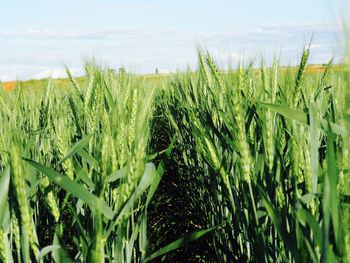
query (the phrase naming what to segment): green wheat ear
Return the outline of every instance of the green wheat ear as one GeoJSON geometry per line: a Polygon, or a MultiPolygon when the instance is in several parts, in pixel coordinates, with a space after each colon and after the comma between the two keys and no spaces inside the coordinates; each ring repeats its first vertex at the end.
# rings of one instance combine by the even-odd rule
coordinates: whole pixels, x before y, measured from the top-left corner
{"type": "Polygon", "coordinates": [[[21,225],[21,230],[26,237],[21,237],[21,242],[27,243],[25,244],[26,250],[22,250],[23,257],[29,259],[29,246],[37,258],[38,254],[38,250],[34,234],[35,229],[33,229],[31,211],[28,202],[27,191],[25,174],[20,150],[18,146],[14,145],[10,148],[11,164],[11,170],[13,181],[13,186],[15,190],[16,195],[20,213],[21,225]]]}
{"type": "Polygon", "coordinates": [[[297,75],[295,80],[294,91],[294,95],[293,106],[296,107],[297,107],[298,104],[300,99],[301,99],[301,90],[302,82],[304,78],[306,68],[310,54],[310,48],[304,48],[301,59],[297,75]]]}

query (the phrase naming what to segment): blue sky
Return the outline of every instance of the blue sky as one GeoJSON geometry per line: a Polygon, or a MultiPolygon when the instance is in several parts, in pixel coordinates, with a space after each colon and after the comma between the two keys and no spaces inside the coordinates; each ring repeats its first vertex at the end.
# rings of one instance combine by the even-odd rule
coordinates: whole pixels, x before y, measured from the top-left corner
{"type": "Polygon", "coordinates": [[[200,45],[212,53],[221,66],[234,65],[242,58],[259,58],[262,54],[267,62],[275,55],[279,56],[283,64],[297,65],[303,46],[307,44],[313,34],[311,63],[325,63],[333,56],[340,60],[340,31],[338,14],[339,6],[335,0],[296,0],[292,1],[270,0],[247,0],[243,1],[225,0],[183,0],[173,1],[149,0],[145,1],[77,0],[50,1],[46,0],[27,1],[13,0],[1,2],[0,31],[0,80],[38,78],[50,76],[59,77],[64,76],[63,65],[67,65],[77,75],[82,74],[83,60],[93,57],[102,64],[116,69],[122,66],[135,73],[152,73],[157,67],[162,72],[185,70],[187,66],[196,67],[196,46],[200,45]]]}

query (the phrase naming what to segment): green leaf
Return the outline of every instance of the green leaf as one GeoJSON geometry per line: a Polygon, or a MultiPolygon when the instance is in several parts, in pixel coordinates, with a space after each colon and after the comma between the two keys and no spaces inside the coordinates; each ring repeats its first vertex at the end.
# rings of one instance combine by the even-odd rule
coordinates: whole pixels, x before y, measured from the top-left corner
{"type": "Polygon", "coordinates": [[[300,196],[300,201],[301,201],[305,204],[307,204],[312,200],[316,198],[317,197],[313,194],[309,193],[310,194],[306,194],[301,197],[300,196]]]}
{"type": "Polygon", "coordinates": [[[339,263],[339,261],[336,255],[335,255],[331,246],[328,246],[326,255],[326,259],[325,262],[330,263],[339,263]]]}
{"type": "Polygon", "coordinates": [[[153,175],[155,172],[155,167],[153,163],[146,163],[144,173],[139,184],[122,207],[120,210],[113,219],[111,224],[108,229],[105,233],[105,238],[109,238],[108,237],[113,230],[115,226],[119,224],[125,217],[130,211],[130,210],[134,203],[146,190],[150,185],[153,179],[153,175]]]}
{"type": "Polygon", "coordinates": [[[315,194],[317,191],[318,178],[319,158],[318,154],[319,154],[318,133],[317,125],[316,112],[316,107],[315,103],[311,103],[310,108],[310,146],[311,164],[312,184],[312,192],[315,194]]]}
{"type": "Polygon", "coordinates": [[[308,250],[310,257],[312,260],[312,262],[317,263],[319,263],[319,261],[317,257],[315,252],[315,248],[313,244],[310,244],[309,240],[308,239],[304,239],[304,241],[308,250]]]}
{"type": "Polygon", "coordinates": [[[38,261],[40,262],[44,262],[43,260],[45,256],[49,253],[53,251],[62,248],[58,245],[49,245],[51,246],[47,246],[42,249],[39,254],[38,261]]]}
{"type": "Polygon", "coordinates": [[[314,239],[319,246],[323,245],[322,244],[322,231],[315,217],[309,212],[303,208],[300,208],[297,212],[297,217],[300,222],[304,224],[307,223],[310,227],[312,231],[314,238],[314,239]]]}
{"type": "Polygon", "coordinates": [[[98,168],[98,164],[99,165],[97,160],[84,149],[81,149],[76,152],[82,157],[82,159],[94,168],[98,168]]]}
{"type": "Polygon", "coordinates": [[[307,114],[303,112],[289,108],[288,106],[284,106],[275,104],[263,103],[259,103],[264,106],[265,106],[278,113],[289,119],[306,124],[307,124],[308,118],[307,119],[307,114]]]}
{"type": "Polygon", "coordinates": [[[73,97],[69,96],[68,99],[71,111],[74,118],[73,117],[76,127],[77,131],[77,135],[81,137],[82,137],[82,131],[81,126],[79,122],[79,114],[78,116],[79,109],[77,109],[77,106],[73,97]]]}
{"type": "Polygon", "coordinates": [[[281,238],[286,246],[293,256],[296,262],[300,262],[299,257],[296,241],[288,232],[281,220],[282,217],[279,215],[277,209],[275,209],[273,205],[261,187],[257,185],[258,188],[264,205],[271,220],[276,229],[278,234],[281,238]]]}
{"type": "Polygon", "coordinates": [[[7,202],[8,196],[9,187],[10,177],[10,170],[8,166],[3,173],[0,179],[0,228],[2,228],[3,221],[5,214],[6,209],[7,211],[8,204],[8,200],[7,202]]]}
{"type": "Polygon", "coordinates": [[[85,241],[83,242],[85,243],[84,245],[82,241],[81,243],[80,246],[87,245],[89,244],[88,239],[85,232],[86,232],[76,211],[78,209],[71,207],[73,206],[69,203],[68,202],[68,206],[71,212],[73,217],[74,217],[76,224],[80,232],[81,240],[85,241]]]}
{"type": "Polygon", "coordinates": [[[79,172],[77,174],[77,178],[74,180],[78,181],[80,179],[88,186],[90,190],[94,191],[95,189],[95,185],[91,179],[89,178],[87,174],[88,174],[86,167],[82,168],[81,168],[79,172]]]}
{"type": "Polygon", "coordinates": [[[329,188],[327,192],[329,193],[329,197],[327,197],[329,202],[329,211],[332,219],[335,238],[338,245],[340,241],[339,224],[339,210],[338,208],[339,204],[339,200],[337,188],[338,182],[338,170],[336,160],[335,150],[334,146],[335,140],[333,133],[329,131],[328,133],[327,146],[327,157],[326,155],[327,163],[327,169],[326,178],[325,182],[329,188]]]}
{"type": "Polygon", "coordinates": [[[75,144],[71,149],[63,158],[57,165],[61,164],[62,163],[69,158],[86,147],[88,144],[93,135],[90,134],[83,137],[82,139],[75,143],[75,144]]]}
{"type": "Polygon", "coordinates": [[[209,233],[217,229],[218,227],[219,226],[215,226],[208,229],[198,231],[181,238],[178,239],[154,252],[143,261],[141,262],[145,263],[153,260],[158,257],[163,255],[169,252],[177,249],[192,241],[196,240],[209,233]]]}
{"type": "MultiPolygon", "coordinates": [[[[276,112],[289,119],[305,124],[309,125],[308,120],[308,114],[304,113],[304,112],[292,109],[286,106],[274,104],[264,103],[260,102],[261,105],[267,107],[276,112]]],[[[317,125],[315,126],[319,128],[321,127],[325,130],[327,130],[329,125],[332,132],[338,135],[346,136],[350,135],[349,131],[345,128],[339,125],[334,123],[330,123],[322,118],[321,122],[320,120],[312,120],[314,121],[313,125],[317,125]]]]}
{"type": "Polygon", "coordinates": [[[348,136],[350,135],[349,131],[345,128],[337,124],[330,122],[329,122],[326,120],[322,119],[318,125],[321,125],[324,130],[327,130],[329,125],[331,131],[336,134],[339,135],[344,136],[348,136]]]}
{"type": "Polygon", "coordinates": [[[161,180],[162,176],[164,172],[163,165],[163,163],[161,162],[158,167],[156,172],[155,173],[154,177],[152,179],[152,183],[148,192],[146,202],[146,207],[147,207],[151,200],[161,180]]]}
{"type": "Polygon", "coordinates": [[[71,194],[79,198],[87,204],[89,205],[93,212],[100,211],[106,218],[111,219],[114,217],[114,213],[111,208],[104,203],[101,199],[91,193],[85,188],[81,185],[60,174],[60,173],[53,169],[42,165],[36,162],[29,159],[24,160],[34,167],[39,171],[46,175],[55,183],[64,189],[71,194]]]}
{"type": "Polygon", "coordinates": [[[147,157],[147,161],[151,161],[157,157],[163,154],[164,152],[168,158],[169,157],[171,153],[174,148],[174,146],[176,142],[176,136],[173,136],[173,137],[170,144],[167,148],[163,150],[150,155],[147,157]]]}
{"type": "Polygon", "coordinates": [[[139,195],[143,193],[150,185],[153,179],[153,176],[156,170],[155,167],[156,166],[152,163],[150,162],[145,164],[145,169],[144,173],[136,190],[138,190],[137,191],[139,195]]]}
{"type": "Polygon", "coordinates": [[[114,173],[108,176],[105,180],[106,183],[110,183],[123,178],[127,175],[128,168],[129,167],[126,166],[122,167],[122,168],[118,170],[114,173]]]}
{"type": "Polygon", "coordinates": [[[62,244],[62,225],[58,224],[57,223],[55,230],[55,232],[53,242],[53,246],[59,246],[59,248],[51,251],[52,253],[52,258],[53,258],[55,263],[71,263],[72,261],[68,255],[67,251],[66,250],[62,244]]]}

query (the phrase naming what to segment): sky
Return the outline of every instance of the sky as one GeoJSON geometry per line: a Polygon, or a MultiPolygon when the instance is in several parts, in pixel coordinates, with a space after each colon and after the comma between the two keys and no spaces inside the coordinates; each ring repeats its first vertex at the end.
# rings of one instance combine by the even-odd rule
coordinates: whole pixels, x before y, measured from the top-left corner
{"type": "Polygon", "coordinates": [[[267,64],[275,57],[279,57],[283,65],[297,65],[303,47],[309,43],[312,37],[310,63],[326,63],[334,56],[337,62],[341,60],[342,31],[339,20],[339,3],[334,0],[295,0],[291,1],[271,0],[180,0],[174,1],[158,0],[130,1],[94,0],[37,0],[33,1],[17,0],[6,1],[0,0],[0,81],[49,77],[65,77],[64,66],[68,66],[75,75],[82,75],[84,62],[94,59],[101,65],[116,69],[123,67],[134,73],[153,73],[157,67],[160,72],[173,72],[177,70],[186,70],[187,66],[195,69],[197,61],[196,48],[200,47],[209,51],[215,58],[221,67],[235,67],[241,60],[246,61],[252,59],[260,61],[262,56],[267,64]]]}

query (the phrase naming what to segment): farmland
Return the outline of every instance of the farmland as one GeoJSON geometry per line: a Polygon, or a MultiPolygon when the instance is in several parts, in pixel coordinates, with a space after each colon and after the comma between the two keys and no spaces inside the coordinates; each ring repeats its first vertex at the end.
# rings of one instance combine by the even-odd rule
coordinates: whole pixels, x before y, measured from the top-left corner
{"type": "Polygon", "coordinates": [[[67,69],[68,79],[35,81],[3,84],[0,95],[0,261],[7,262],[350,262],[350,185],[349,94],[350,72],[348,66],[333,65],[331,60],[324,66],[307,66],[310,50],[304,48],[297,68],[281,67],[277,59],[268,67],[261,63],[257,69],[252,63],[238,66],[237,70],[225,72],[219,70],[214,59],[205,51],[198,51],[198,67],[196,71],[157,76],[141,76],[123,72],[118,73],[86,63],[85,76],[75,79],[67,69]]]}

